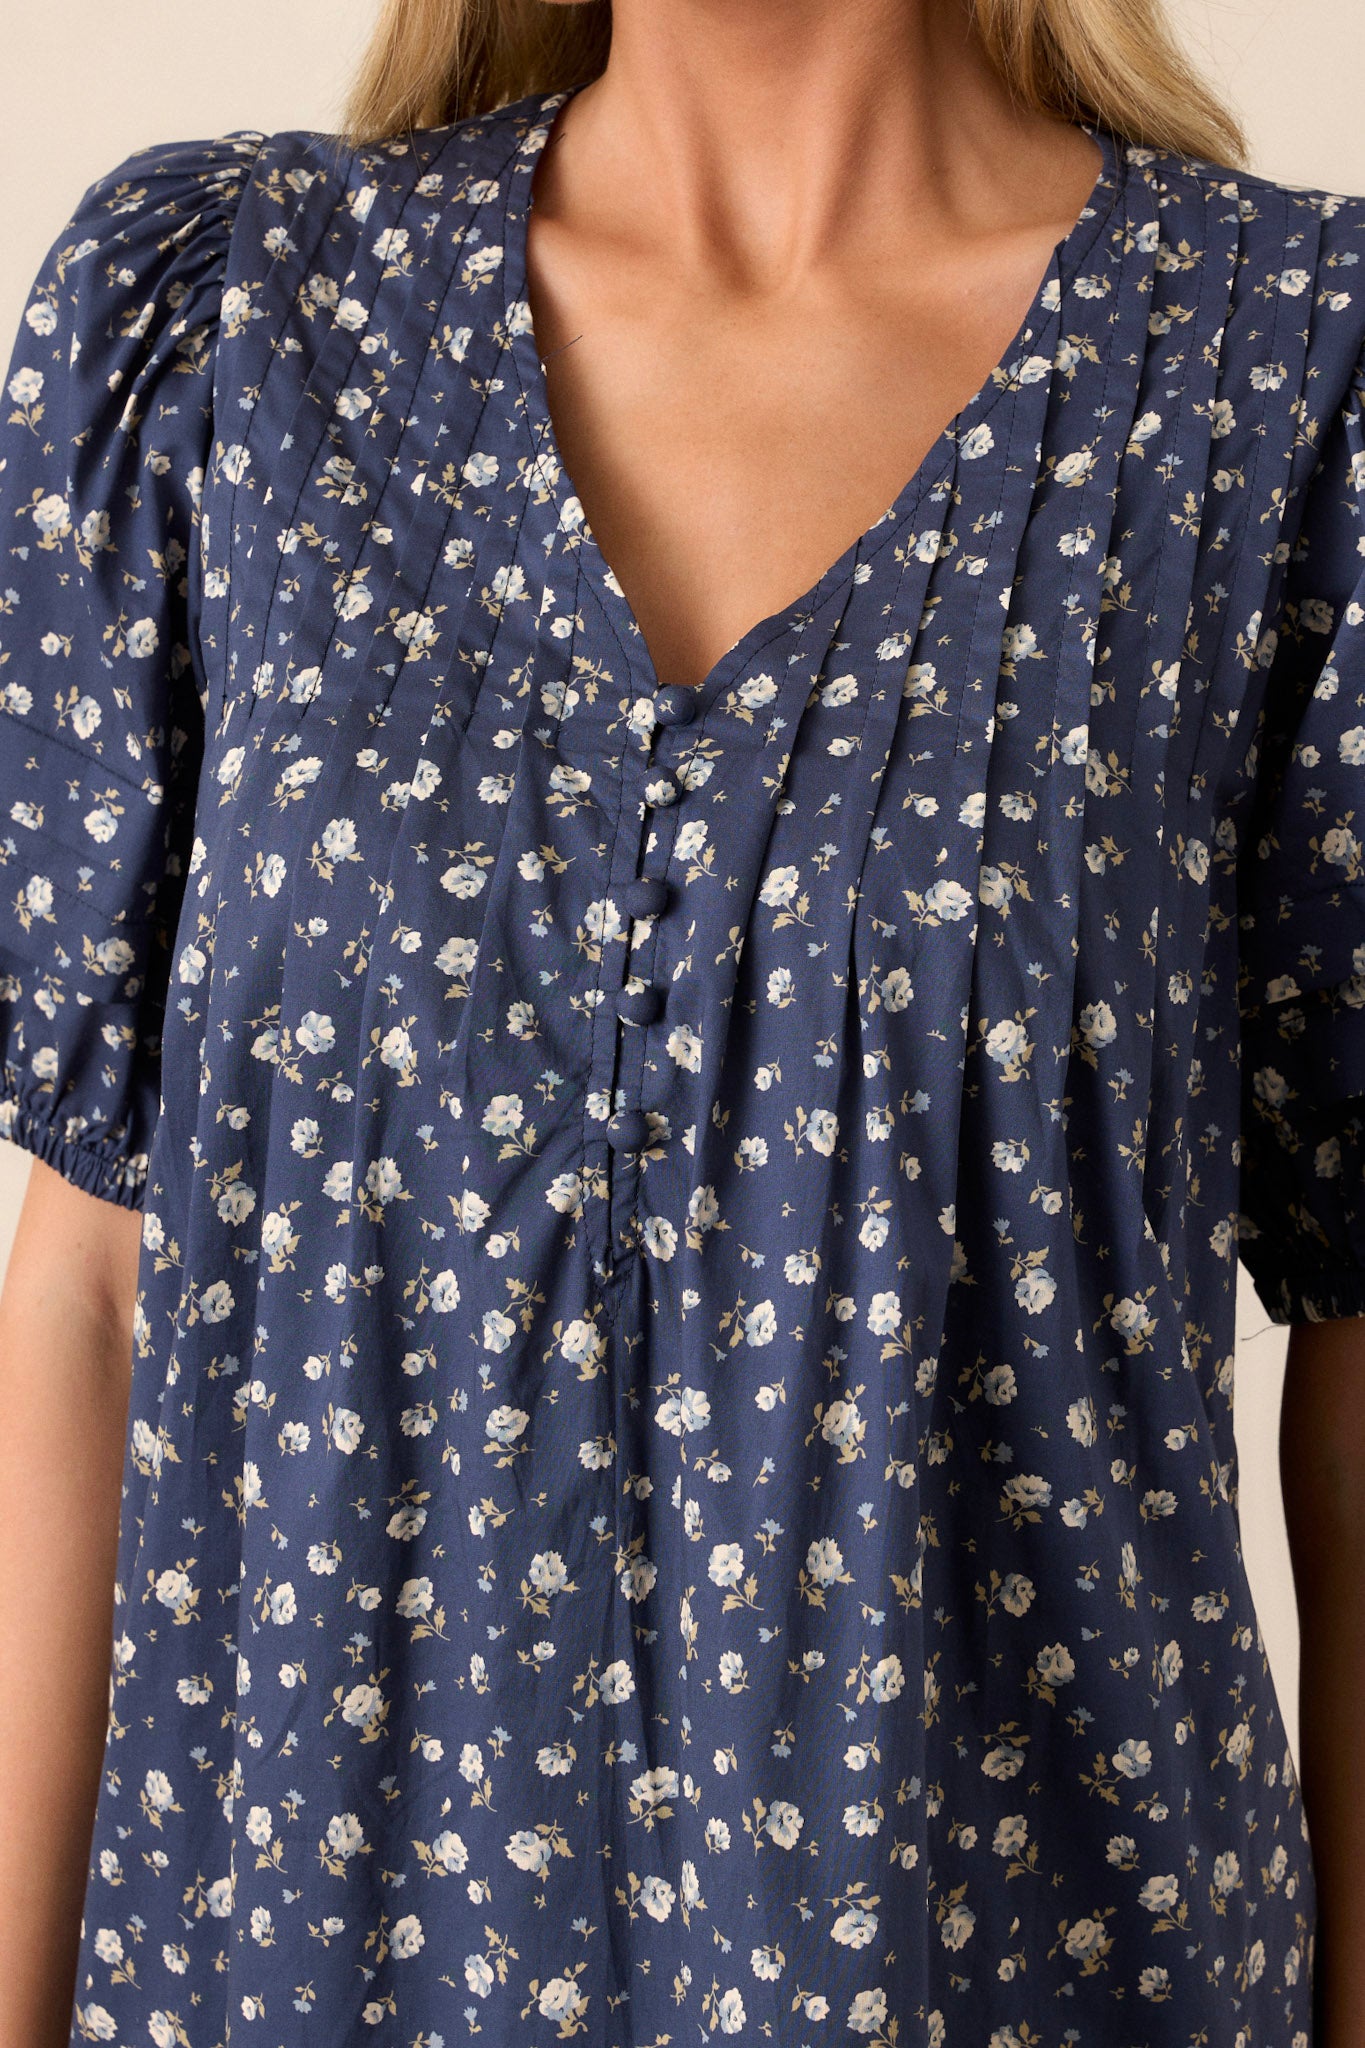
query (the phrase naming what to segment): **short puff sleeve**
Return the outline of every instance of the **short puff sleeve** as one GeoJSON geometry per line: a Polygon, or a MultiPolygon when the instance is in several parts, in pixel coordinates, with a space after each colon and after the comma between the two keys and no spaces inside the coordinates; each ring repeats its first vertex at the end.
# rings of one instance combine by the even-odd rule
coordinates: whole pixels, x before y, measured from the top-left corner
{"type": "Polygon", "coordinates": [[[237,135],[215,143],[183,143],[133,156],[86,192],[31,289],[11,359],[0,417],[0,1132],[97,1197],[140,1208],[160,1096],[160,1036],[203,751],[203,705],[192,612],[198,507],[211,436],[216,341],[234,210],[263,138],[237,135]]]}
{"type": "Polygon", "coordinates": [[[1257,738],[1254,801],[1238,871],[1242,1090],[1239,1250],[1265,1309],[1277,1324],[1365,1315],[1365,362],[1364,356],[1326,432],[1282,582],[1282,601],[1257,738]]]}

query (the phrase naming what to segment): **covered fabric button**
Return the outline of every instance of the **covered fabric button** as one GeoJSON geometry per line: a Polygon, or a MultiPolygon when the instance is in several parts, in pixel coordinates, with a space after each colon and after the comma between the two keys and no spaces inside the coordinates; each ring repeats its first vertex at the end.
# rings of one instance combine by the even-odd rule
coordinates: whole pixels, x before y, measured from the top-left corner
{"type": "Polygon", "coordinates": [[[657,808],[667,807],[679,801],[682,793],[681,785],[673,775],[665,771],[657,771],[652,773],[645,787],[645,802],[657,808]]]}
{"type": "Polygon", "coordinates": [[[657,986],[649,985],[636,990],[624,990],[617,995],[615,1007],[618,1015],[624,1022],[641,1025],[648,1025],[657,1019],[663,1009],[663,993],[657,986]]]}
{"type": "Polygon", "coordinates": [[[637,1151],[645,1145],[649,1137],[648,1121],[641,1110],[625,1110],[613,1116],[607,1124],[606,1133],[609,1144],[617,1151],[637,1151]]]}
{"type": "Polygon", "coordinates": [[[697,710],[696,692],[692,687],[681,685],[665,685],[658,689],[654,696],[654,709],[656,718],[661,725],[680,725],[689,722],[696,716],[697,710]]]}
{"type": "Polygon", "coordinates": [[[662,878],[639,877],[617,892],[617,902],[623,914],[633,919],[659,916],[667,904],[669,893],[668,886],[662,878]]]}

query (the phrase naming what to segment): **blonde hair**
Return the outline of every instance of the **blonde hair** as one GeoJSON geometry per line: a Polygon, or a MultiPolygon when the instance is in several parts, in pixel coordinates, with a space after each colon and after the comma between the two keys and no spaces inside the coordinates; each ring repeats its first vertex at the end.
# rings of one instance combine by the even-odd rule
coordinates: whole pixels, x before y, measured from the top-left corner
{"type": "MultiPolygon", "coordinates": [[[[1038,111],[1100,124],[1133,143],[1234,166],[1246,160],[1246,139],[1238,119],[1207,86],[1180,48],[1166,18],[1164,0],[969,0],[979,34],[990,56],[1021,102],[1038,111]]],[[[480,114],[527,95],[563,90],[600,74],[610,42],[610,0],[576,0],[576,4],[552,5],[543,0],[385,0],[382,15],[345,110],[346,133],[353,142],[368,142],[480,114]]]]}

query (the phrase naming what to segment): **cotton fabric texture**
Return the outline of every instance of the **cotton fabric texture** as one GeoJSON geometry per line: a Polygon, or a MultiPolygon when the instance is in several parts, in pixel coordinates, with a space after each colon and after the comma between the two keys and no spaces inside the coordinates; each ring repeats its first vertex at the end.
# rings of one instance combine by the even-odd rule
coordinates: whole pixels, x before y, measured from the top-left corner
{"type": "Polygon", "coordinates": [[[557,455],[525,292],[530,179],[564,95],[534,95],[490,116],[358,152],[306,132],[175,144],[138,155],[88,191],[36,281],[12,365],[3,435],[3,1132],[89,1192],[144,1214],[104,1773],[91,1853],[72,2041],[131,2043],[646,2048],[699,2039],[944,2048],[1308,2048],[1315,1895],[1301,1801],[1239,1547],[1232,1397],[1236,1259],[1277,1321],[1365,1313],[1365,905],[1359,832],[1365,761],[1365,204],[1095,137],[1098,179],[1004,359],[886,512],[799,601],[746,632],[694,693],[659,677],[557,455]]]}

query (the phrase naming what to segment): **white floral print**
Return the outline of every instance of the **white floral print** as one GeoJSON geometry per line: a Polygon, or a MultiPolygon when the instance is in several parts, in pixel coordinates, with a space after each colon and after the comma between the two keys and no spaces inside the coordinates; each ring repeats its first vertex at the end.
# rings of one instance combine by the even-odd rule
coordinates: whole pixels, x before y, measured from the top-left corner
{"type": "Polygon", "coordinates": [[[2,1134],[143,1219],[107,1745],[83,1926],[72,2042],[330,2041],[652,2048],[684,2038],[1010,2048],[1042,2043],[1308,2047],[1315,1888],[1303,1812],[1238,1543],[1232,1335],[1238,1253],[1277,1320],[1365,1312],[1365,930],[1361,838],[1365,668],[1365,203],[1186,162],[1098,131],[1098,179],[1005,357],[880,519],[799,600],[745,634],[694,693],[660,678],[557,455],[526,298],[527,192],[562,95],[532,95],[492,115],[345,155],[325,136],[248,134],[145,151],[90,189],[36,279],[4,386],[0,604],[2,1134]]]}

